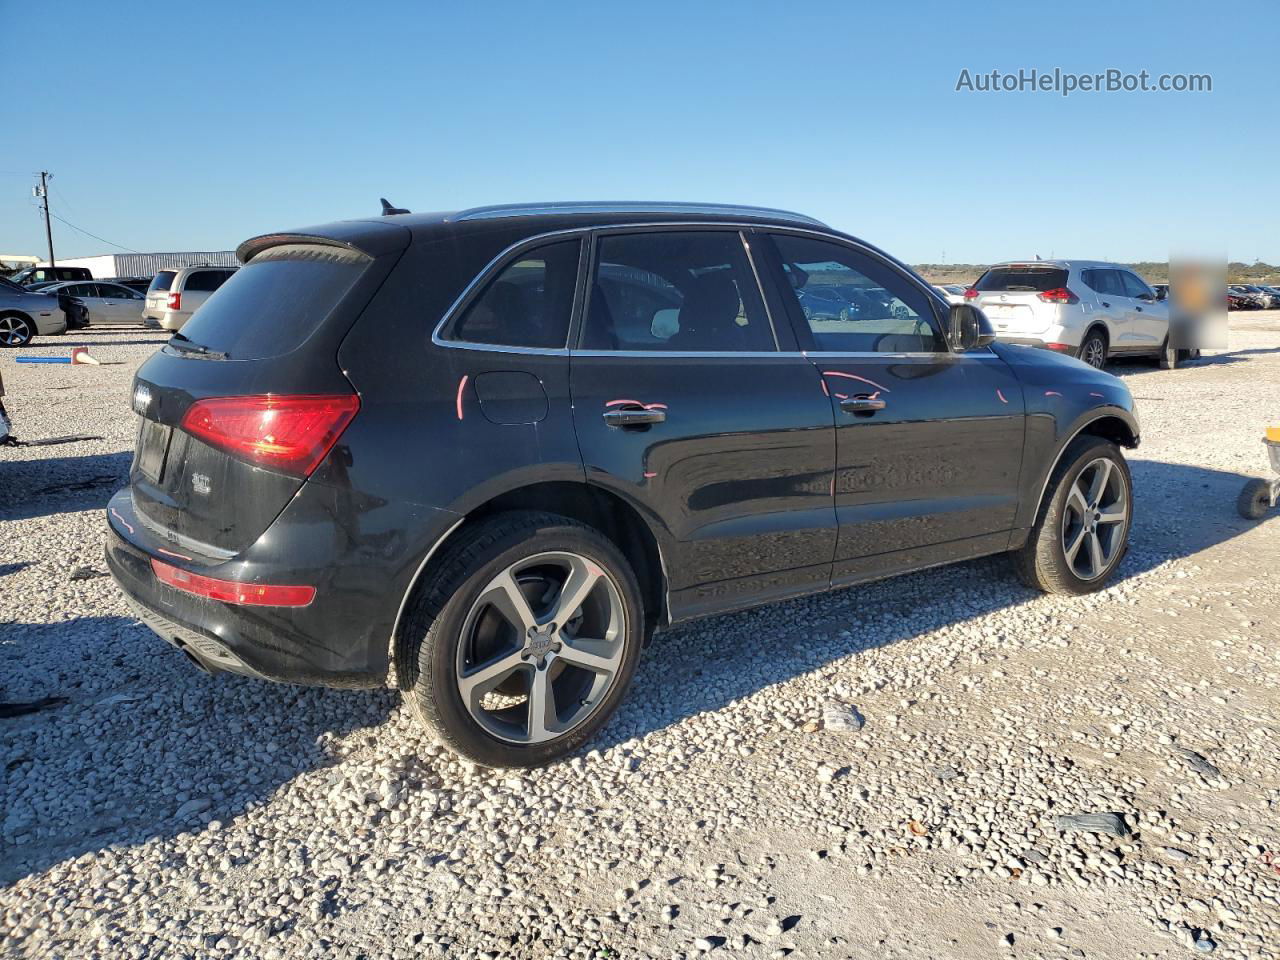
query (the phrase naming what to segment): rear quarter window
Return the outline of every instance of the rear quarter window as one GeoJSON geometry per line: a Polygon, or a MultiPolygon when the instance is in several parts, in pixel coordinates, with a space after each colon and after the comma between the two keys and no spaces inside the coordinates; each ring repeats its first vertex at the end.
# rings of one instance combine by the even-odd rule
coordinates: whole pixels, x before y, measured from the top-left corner
{"type": "Polygon", "coordinates": [[[170,290],[173,281],[177,271],[159,271],[153,278],[148,288],[148,292],[166,292],[170,290]]]}
{"type": "Polygon", "coordinates": [[[194,271],[188,275],[182,285],[184,291],[211,292],[218,290],[227,280],[232,275],[232,271],[194,271]]]}
{"type": "Polygon", "coordinates": [[[341,248],[310,244],[291,244],[268,249],[235,272],[203,303],[181,330],[183,339],[226,355],[232,360],[264,359],[289,353],[303,343],[335,309],[372,261],[367,256],[341,248]]]}

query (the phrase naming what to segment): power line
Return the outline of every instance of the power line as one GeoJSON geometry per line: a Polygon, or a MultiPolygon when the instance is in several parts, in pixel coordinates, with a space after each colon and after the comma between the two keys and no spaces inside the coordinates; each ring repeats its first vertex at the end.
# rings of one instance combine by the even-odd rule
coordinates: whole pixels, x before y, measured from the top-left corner
{"type": "Polygon", "coordinates": [[[140,252],[126,246],[115,243],[90,232],[76,225],[57,215],[50,212],[49,215],[60,222],[85,235],[111,246],[133,253],[138,253],[140,252]]]}

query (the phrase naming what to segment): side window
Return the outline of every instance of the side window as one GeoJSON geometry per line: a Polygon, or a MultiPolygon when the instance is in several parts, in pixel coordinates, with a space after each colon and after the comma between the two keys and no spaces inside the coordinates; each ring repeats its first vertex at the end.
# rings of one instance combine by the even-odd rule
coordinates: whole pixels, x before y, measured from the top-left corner
{"type": "Polygon", "coordinates": [[[578,272],[580,240],[568,240],[541,246],[520,255],[519,259],[505,267],[470,305],[452,330],[450,339],[472,343],[520,347],[557,349],[565,347],[578,272]]]}
{"type": "Polygon", "coordinates": [[[1091,269],[1084,269],[1081,273],[1081,279],[1084,285],[1095,292],[1102,292],[1100,280],[1097,275],[1098,271],[1091,269]]]}
{"type": "Polygon", "coordinates": [[[740,236],[737,232],[689,231],[602,236],[599,241],[582,344],[587,350],[701,352],[771,352],[778,349],[740,236]]]}
{"type": "Polygon", "coordinates": [[[227,271],[202,270],[194,272],[188,275],[182,289],[189,291],[208,292],[215,291],[229,279],[231,273],[227,271]]]}
{"type": "Polygon", "coordinates": [[[1125,290],[1119,271],[1111,269],[1097,271],[1100,275],[1102,288],[1099,292],[1109,295],[1116,296],[1128,296],[1125,290]]]}
{"type": "Polygon", "coordinates": [[[1146,297],[1154,299],[1154,294],[1145,282],[1129,271],[1118,271],[1125,290],[1125,295],[1133,298],[1146,297]]]}
{"type": "Polygon", "coordinates": [[[819,239],[778,234],[773,236],[790,287],[807,322],[817,349],[830,352],[868,352],[901,353],[946,352],[947,348],[936,323],[927,294],[884,265],[847,247],[819,239]]]}

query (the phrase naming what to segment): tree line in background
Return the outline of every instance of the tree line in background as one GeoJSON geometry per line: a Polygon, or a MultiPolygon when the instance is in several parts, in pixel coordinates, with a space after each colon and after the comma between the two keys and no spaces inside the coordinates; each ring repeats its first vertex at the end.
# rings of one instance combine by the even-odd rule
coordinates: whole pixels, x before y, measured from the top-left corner
{"type": "MultiPolygon", "coordinates": [[[[930,283],[970,285],[978,279],[986,269],[988,265],[976,264],[930,264],[916,264],[913,268],[930,283]]],[[[1228,284],[1245,283],[1280,284],[1280,267],[1259,261],[1251,264],[1233,261],[1227,264],[1227,280],[1228,284]]],[[[1168,279],[1168,263],[1147,261],[1122,264],[1132,269],[1150,283],[1166,283],[1168,279]]]]}

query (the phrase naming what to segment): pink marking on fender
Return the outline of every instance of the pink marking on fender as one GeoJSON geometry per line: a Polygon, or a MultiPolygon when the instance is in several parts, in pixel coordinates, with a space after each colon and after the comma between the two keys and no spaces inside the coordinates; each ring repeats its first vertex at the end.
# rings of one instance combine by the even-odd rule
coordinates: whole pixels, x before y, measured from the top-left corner
{"type": "Polygon", "coordinates": [[[470,376],[465,374],[460,379],[457,390],[456,403],[456,408],[457,418],[460,422],[464,418],[463,407],[463,396],[464,390],[470,376]]]}
{"type": "Polygon", "coordinates": [[[845,378],[863,382],[875,387],[885,392],[891,392],[889,389],[874,381],[864,377],[839,371],[823,371],[823,376],[832,376],[845,378]]]}
{"type": "Polygon", "coordinates": [[[120,521],[120,522],[131,534],[135,532],[133,527],[112,507],[110,511],[113,516],[120,521]]]}
{"type": "Polygon", "coordinates": [[[1062,397],[1062,394],[1056,391],[1045,391],[1044,396],[1055,396],[1062,397]]]}
{"type": "Polygon", "coordinates": [[[1000,389],[996,389],[996,393],[1001,402],[1007,404],[1009,400],[1007,400],[1000,389]]]}
{"type": "Polygon", "coordinates": [[[644,472],[644,478],[649,479],[656,478],[657,473],[653,472],[644,472]]]}
{"type": "Polygon", "coordinates": [[[830,392],[825,381],[825,380],[820,379],[820,384],[825,395],[830,397],[830,392]]]}
{"type": "Polygon", "coordinates": [[[193,559],[188,556],[161,548],[157,548],[157,552],[174,557],[190,561],[193,559]]]}

